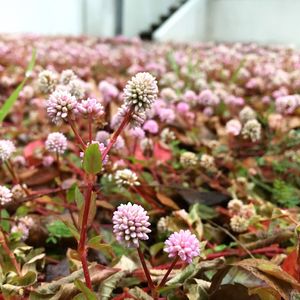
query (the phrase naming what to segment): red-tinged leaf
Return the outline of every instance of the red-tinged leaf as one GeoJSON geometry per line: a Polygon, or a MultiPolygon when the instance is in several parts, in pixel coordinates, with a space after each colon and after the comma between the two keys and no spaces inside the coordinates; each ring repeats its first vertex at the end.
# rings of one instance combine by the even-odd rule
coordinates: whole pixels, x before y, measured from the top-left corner
{"type": "Polygon", "coordinates": [[[35,155],[37,151],[44,148],[44,142],[41,140],[38,140],[31,142],[25,146],[24,150],[23,151],[24,157],[25,157],[27,162],[30,166],[38,164],[40,161],[39,159],[35,158],[35,155]]]}
{"type": "Polygon", "coordinates": [[[284,261],[282,265],[282,269],[288,273],[292,276],[297,280],[299,280],[299,275],[296,268],[297,264],[297,253],[296,249],[290,253],[284,261]]]}
{"type": "MultiPolygon", "coordinates": [[[[154,146],[153,153],[153,157],[155,157],[157,161],[165,162],[171,159],[172,158],[172,154],[170,150],[163,147],[158,143],[155,143],[154,146]]],[[[147,160],[147,159],[143,154],[140,148],[141,147],[137,147],[135,154],[135,158],[139,160],[147,160]]]]}

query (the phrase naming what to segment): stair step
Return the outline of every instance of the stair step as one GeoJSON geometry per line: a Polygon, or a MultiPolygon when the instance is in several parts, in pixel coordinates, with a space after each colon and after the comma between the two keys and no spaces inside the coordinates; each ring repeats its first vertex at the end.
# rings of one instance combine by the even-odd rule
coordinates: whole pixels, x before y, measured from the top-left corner
{"type": "Polygon", "coordinates": [[[139,35],[142,40],[152,40],[152,32],[150,31],[144,31],[139,34],[141,35],[139,35]]]}

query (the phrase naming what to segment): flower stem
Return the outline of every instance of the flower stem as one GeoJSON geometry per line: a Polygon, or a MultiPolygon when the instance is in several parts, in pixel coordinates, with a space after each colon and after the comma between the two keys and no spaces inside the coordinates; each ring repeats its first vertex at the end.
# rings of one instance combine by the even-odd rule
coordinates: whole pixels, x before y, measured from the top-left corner
{"type": "Polygon", "coordinates": [[[21,272],[19,263],[17,261],[15,256],[11,250],[9,248],[7,244],[7,242],[5,234],[1,231],[0,232],[0,243],[2,246],[4,250],[7,254],[11,261],[11,262],[15,268],[16,272],[17,272],[18,276],[21,276],[21,272]]]}
{"type": "Polygon", "coordinates": [[[172,270],[175,266],[179,259],[179,256],[177,255],[170,266],[163,278],[161,282],[158,286],[157,289],[159,289],[163,287],[167,281],[169,275],[172,270]]]}
{"type": "Polygon", "coordinates": [[[88,123],[89,137],[89,143],[92,143],[92,119],[90,115],[88,119],[88,123]]]}
{"type": "Polygon", "coordinates": [[[133,110],[133,107],[128,110],[123,119],[117,130],[115,131],[106,148],[103,152],[102,155],[102,161],[103,161],[110,150],[115,143],[118,137],[122,131],[127,125],[130,121],[133,110]]]}
{"type": "Polygon", "coordinates": [[[155,292],[155,288],[154,284],[150,275],[150,273],[147,267],[143,253],[140,248],[139,246],[137,249],[140,260],[146,277],[147,278],[148,286],[152,293],[155,292]]]}
{"type": "Polygon", "coordinates": [[[85,143],[79,134],[74,122],[72,119],[68,119],[68,121],[72,129],[73,133],[74,133],[76,138],[82,149],[83,150],[85,150],[86,146],[85,143]]]}
{"type": "Polygon", "coordinates": [[[88,288],[92,290],[92,285],[90,276],[88,268],[87,255],[86,242],[87,236],[88,222],[88,218],[90,209],[92,193],[93,184],[90,182],[88,182],[87,190],[86,190],[84,202],[84,208],[82,220],[80,228],[80,239],[78,245],[78,252],[80,256],[81,261],[85,279],[86,284],[88,288]]]}

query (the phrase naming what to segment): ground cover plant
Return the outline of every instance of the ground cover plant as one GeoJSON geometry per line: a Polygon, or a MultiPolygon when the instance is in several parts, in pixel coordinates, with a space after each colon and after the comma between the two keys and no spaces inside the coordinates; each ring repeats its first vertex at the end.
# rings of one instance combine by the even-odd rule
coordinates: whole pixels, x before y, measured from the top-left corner
{"type": "Polygon", "coordinates": [[[218,299],[300,299],[299,213],[300,193],[300,51],[291,47],[263,46],[252,44],[172,44],[144,43],[137,39],[118,37],[113,39],[3,35],[0,39],[0,257],[0,299],[184,299],[195,300],[218,299]]]}

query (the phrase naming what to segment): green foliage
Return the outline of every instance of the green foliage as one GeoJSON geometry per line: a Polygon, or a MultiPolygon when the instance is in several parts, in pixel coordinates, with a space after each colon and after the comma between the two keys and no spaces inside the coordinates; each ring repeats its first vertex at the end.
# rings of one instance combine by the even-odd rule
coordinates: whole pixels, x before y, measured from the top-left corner
{"type": "Polygon", "coordinates": [[[58,221],[54,221],[46,226],[49,233],[49,238],[48,236],[47,242],[57,243],[57,240],[61,238],[69,238],[73,236],[72,232],[70,230],[66,225],[65,223],[60,220],[56,220],[58,221]]]}
{"type": "Polygon", "coordinates": [[[83,282],[78,279],[77,278],[74,282],[75,286],[82,292],[85,297],[86,300],[97,300],[97,298],[94,292],[91,291],[83,282]]]}
{"type": "Polygon", "coordinates": [[[101,152],[99,148],[99,145],[95,143],[96,144],[90,144],[85,151],[83,161],[83,168],[86,172],[90,174],[94,174],[94,175],[100,172],[102,168],[102,157],[101,152]]]}
{"type": "Polygon", "coordinates": [[[77,206],[79,209],[81,208],[84,201],[84,197],[79,188],[77,184],[75,182],[67,192],[67,199],[68,203],[76,202],[77,206]]]}
{"type": "Polygon", "coordinates": [[[10,216],[8,212],[6,211],[8,210],[3,209],[1,210],[0,211],[0,218],[1,216],[0,227],[1,229],[6,232],[9,232],[10,228],[10,225],[9,220],[2,220],[2,218],[9,218],[10,216]]]}
{"type": "Polygon", "coordinates": [[[26,70],[25,77],[23,80],[17,87],[10,96],[6,99],[4,103],[0,109],[0,122],[2,122],[9,113],[17,99],[18,99],[19,94],[28,79],[30,72],[32,71],[35,64],[36,55],[36,51],[37,50],[33,49],[32,56],[30,61],[28,65],[26,70]]]}
{"type": "Polygon", "coordinates": [[[293,207],[297,206],[300,202],[300,194],[298,189],[297,189],[292,185],[281,180],[277,179],[276,179],[273,184],[273,197],[275,201],[286,207],[293,207]]]}

